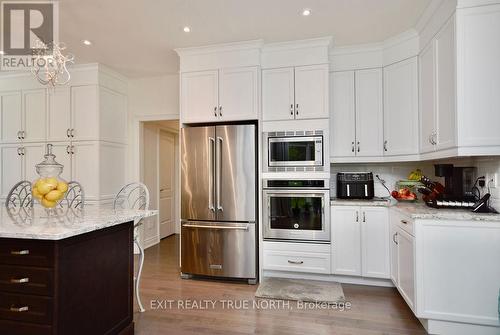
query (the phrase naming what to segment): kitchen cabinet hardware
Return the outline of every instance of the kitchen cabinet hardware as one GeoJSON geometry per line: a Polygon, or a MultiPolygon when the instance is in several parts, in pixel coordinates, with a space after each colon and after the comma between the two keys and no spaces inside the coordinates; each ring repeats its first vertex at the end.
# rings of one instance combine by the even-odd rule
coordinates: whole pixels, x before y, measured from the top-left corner
{"type": "Polygon", "coordinates": [[[358,140],[357,145],[357,151],[359,154],[360,150],[360,143],[358,140]]]}
{"type": "Polygon", "coordinates": [[[296,264],[299,265],[305,263],[302,261],[298,261],[288,260],[288,263],[292,264],[296,264]]]}
{"type": "Polygon", "coordinates": [[[406,220],[401,220],[401,224],[402,223],[406,225],[408,224],[408,221],[406,220]]]}
{"type": "Polygon", "coordinates": [[[385,152],[387,152],[388,151],[387,146],[387,142],[389,141],[385,140],[384,143],[384,147],[383,147],[385,152]]]}
{"type": "Polygon", "coordinates": [[[363,219],[362,220],[364,224],[366,221],[366,214],[363,210],[363,219]]]}
{"type": "Polygon", "coordinates": [[[294,111],[293,104],[291,104],[290,107],[290,115],[292,115],[293,117],[294,111]]]}
{"type": "Polygon", "coordinates": [[[397,245],[398,245],[398,243],[397,239],[398,233],[397,232],[393,234],[393,238],[392,238],[394,243],[397,245]]]}
{"type": "Polygon", "coordinates": [[[299,104],[296,104],[296,115],[300,114],[299,113],[299,104]]]}
{"type": "Polygon", "coordinates": [[[66,148],[67,155],[68,154],[70,154],[70,148],[69,144],[66,148]]]}
{"type": "Polygon", "coordinates": [[[10,279],[10,283],[16,284],[27,283],[29,282],[29,277],[24,277],[26,278],[14,278],[10,279]]]}
{"type": "Polygon", "coordinates": [[[219,107],[219,116],[222,117],[222,110],[223,108],[221,104],[219,107]]]}
{"type": "Polygon", "coordinates": [[[19,307],[11,306],[10,309],[11,312],[25,312],[29,311],[29,306],[25,306],[19,307]]]}
{"type": "Polygon", "coordinates": [[[21,250],[11,250],[10,254],[13,255],[28,255],[30,254],[30,250],[28,249],[25,249],[21,250]]]}
{"type": "Polygon", "coordinates": [[[359,213],[360,212],[356,211],[356,222],[359,222],[359,213]]]}
{"type": "Polygon", "coordinates": [[[351,144],[351,150],[354,154],[355,150],[355,144],[354,140],[351,144]]]}
{"type": "Polygon", "coordinates": [[[214,116],[217,117],[217,106],[215,106],[214,109],[214,116]]]}
{"type": "Polygon", "coordinates": [[[68,128],[66,132],[67,137],[70,138],[71,137],[70,134],[70,129],[68,128]]]}

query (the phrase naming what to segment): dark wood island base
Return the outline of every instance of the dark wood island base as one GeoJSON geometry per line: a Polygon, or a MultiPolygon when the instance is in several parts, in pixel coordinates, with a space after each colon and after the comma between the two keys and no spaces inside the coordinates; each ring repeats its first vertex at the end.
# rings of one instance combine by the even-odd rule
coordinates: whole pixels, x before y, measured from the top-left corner
{"type": "Polygon", "coordinates": [[[0,335],[52,335],[59,334],[84,335],[113,334],[128,335],[134,333],[133,314],[133,221],[56,241],[31,239],[0,238],[0,335]]]}

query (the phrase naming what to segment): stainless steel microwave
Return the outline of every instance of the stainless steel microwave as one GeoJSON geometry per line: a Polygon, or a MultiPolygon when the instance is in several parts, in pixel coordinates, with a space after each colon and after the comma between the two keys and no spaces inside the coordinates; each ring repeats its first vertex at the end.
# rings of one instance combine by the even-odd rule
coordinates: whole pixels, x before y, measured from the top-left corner
{"type": "Polygon", "coordinates": [[[274,171],[323,171],[323,130],[315,131],[294,131],[272,132],[264,133],[265,152],[267,164],[265,164],[264,170],[269,172],[274,171]]]}

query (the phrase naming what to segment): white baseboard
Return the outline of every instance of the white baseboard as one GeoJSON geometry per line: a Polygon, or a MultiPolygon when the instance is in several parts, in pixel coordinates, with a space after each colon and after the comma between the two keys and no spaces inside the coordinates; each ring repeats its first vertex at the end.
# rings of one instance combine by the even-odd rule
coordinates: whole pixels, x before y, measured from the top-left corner
{"type": "Polygon", "coordinates": [[[323,281],[336,282],[348,284],[365,285],[371,286],[390,287],[395,287],[390,279],[386,279],[370,278],[350,276],[329,275],[293,272],[278,271],[272,270],[263,270],[263,277],[272,277],[291,278],[295,279],[318,280],[323,281]]]}

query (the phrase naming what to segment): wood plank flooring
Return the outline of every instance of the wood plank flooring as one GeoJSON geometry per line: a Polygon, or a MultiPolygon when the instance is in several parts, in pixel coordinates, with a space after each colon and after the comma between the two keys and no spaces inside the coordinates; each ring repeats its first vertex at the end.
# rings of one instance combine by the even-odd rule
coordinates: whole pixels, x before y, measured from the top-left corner
{"type": "Polygon", "coordinates": [[[176,235],[161,241],[159,245],[147,249],[141,285],[141,296],[146,312],[140,314],[134,306],[135,334],[281,334],[285,335],[314,334],[368,335],[383,334],[427,334],[399,294],[396,289],[342,284],[346,298],[352,305],[350,310],[315,309],[309,310],[297,309],[296,303],[290,302],[289,308],[271,309],[254,309],[252,304],[257,286],[240,283],[180,279],[178,241],[176,235]],[[185,303],[186,298],[191,300],[191,304],[198,303],[198,309],[188,309],[185,303]],[[229,300],[235,301],[234,308],[228,309],[229,300]],[[242,301],[246,301],[250,304],[248,309],[243,308],[242,301]],[[204,300],[215,301],[215,309],[209,301],[205,306],[204,300]],[[177,305],[180,300],[184,305],[177,305]],[[167,301],[171,299],[171,307],[167,301]]]}

